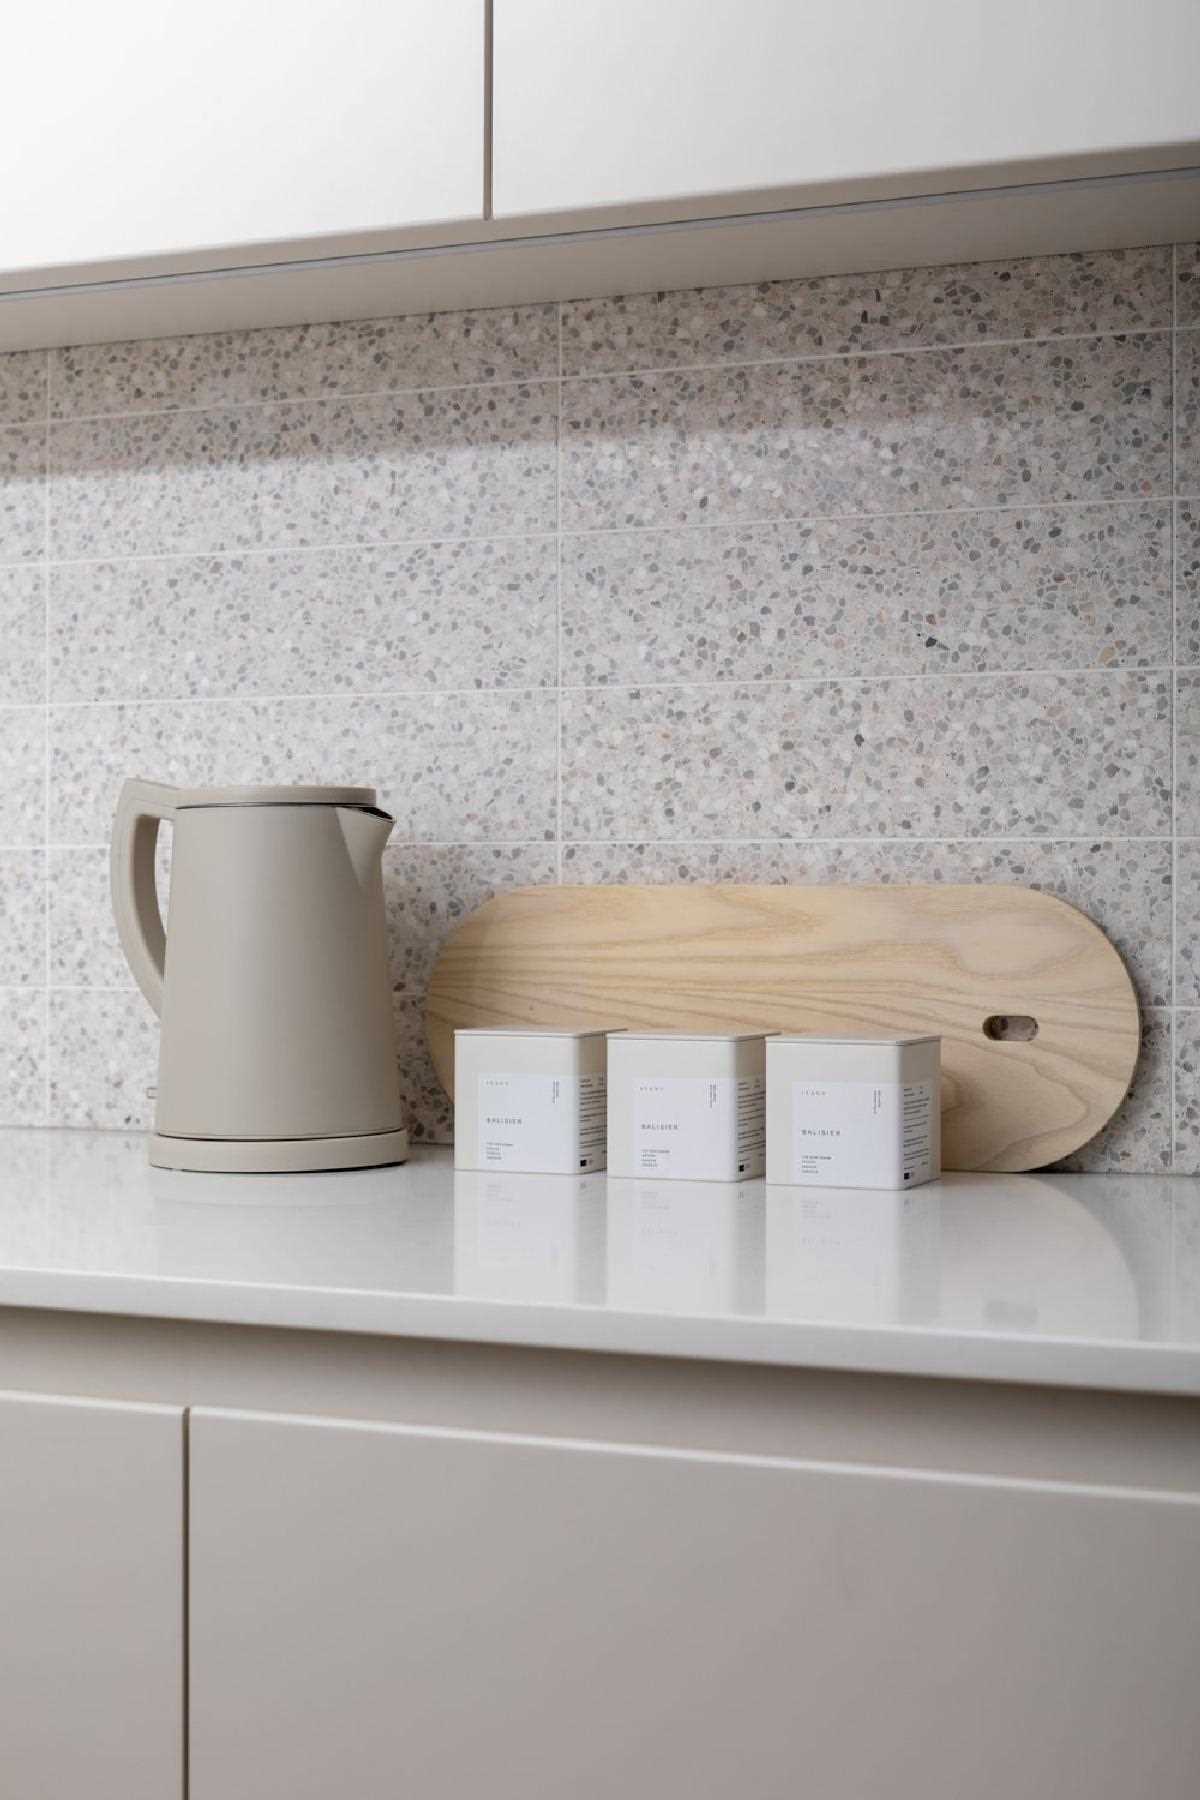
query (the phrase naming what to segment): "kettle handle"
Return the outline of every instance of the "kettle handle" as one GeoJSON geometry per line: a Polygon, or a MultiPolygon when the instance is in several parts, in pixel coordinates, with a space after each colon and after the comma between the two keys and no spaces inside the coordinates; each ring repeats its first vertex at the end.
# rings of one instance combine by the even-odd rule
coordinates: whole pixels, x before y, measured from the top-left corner
{"type": "Polygon", "coordinates": [[[128,779],[121,788],[114,821],[110,864],[112,903],[119,938],[132,974],[155,1013],[161,1013],[165,962],[165,931],[157,896],[155,876],[155,854],[160,822],[174,820],[178,788],[138,779],[128,779]]]}

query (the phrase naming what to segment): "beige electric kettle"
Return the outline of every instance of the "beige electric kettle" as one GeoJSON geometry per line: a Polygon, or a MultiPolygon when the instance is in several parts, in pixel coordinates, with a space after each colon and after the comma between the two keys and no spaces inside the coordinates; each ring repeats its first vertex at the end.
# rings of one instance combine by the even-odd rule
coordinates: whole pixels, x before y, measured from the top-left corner
{"type": "Polygon", "coordinates": [[[267,787],[184,790],[132,779],[121,790],[114,826],[111,868],[113,904],[120,939],[134,977],[162,1021],[155,1126],[148,1157],[155,1166],[207,1171],[296,1171],[360,1167],[402,1161],[406,1157],[388,973],[381,863],[393,820],[376,807],[373,788],[267,787]],[[155,842],[163,820],[174,826],[168,925],[164,931],[155,888],[155,842]]]}

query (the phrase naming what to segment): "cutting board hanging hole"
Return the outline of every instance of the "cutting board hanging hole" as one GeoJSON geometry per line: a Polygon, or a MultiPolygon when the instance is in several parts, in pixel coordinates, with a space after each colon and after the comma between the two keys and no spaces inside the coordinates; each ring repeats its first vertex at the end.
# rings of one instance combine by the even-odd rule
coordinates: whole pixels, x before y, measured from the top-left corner
{"type": "Polygon", "coordinates": [[[1030,1042],[1037,1036],[1039,1027],[1036,1018],[1028,1015],[1006,1015],[992,1014],[983,1021],[983,1034],[993,1041],[1030,1042]]]}

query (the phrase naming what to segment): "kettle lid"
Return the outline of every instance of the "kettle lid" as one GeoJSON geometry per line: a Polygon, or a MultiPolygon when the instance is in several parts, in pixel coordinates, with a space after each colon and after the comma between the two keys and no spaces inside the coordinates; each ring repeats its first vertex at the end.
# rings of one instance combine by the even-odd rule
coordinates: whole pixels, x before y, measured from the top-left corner
{"type": "Polygon", "coordinates": [[[300,785],[244,785],[237,786],[189,789],[181,790],[175,803],[176,810],[230,806],[315,805],[377,809],[376,789],[372,787],[300,785]]]}

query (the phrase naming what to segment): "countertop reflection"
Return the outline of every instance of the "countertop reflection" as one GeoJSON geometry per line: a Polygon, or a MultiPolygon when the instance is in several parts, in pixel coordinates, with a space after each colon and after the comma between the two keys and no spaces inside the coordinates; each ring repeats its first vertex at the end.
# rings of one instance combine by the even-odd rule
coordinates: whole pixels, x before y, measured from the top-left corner
{"type": "Polygon", "coordinates": [[[140,1135],[11,1131],[0,1134],[0,1305],[753,1362],[1200,1393],[1200,1181],[1184,1177],[954,1175],[907,1193],[561,1177],[454,1172],[448,1151],[422,1150],[403,1168],[308,1176],[205,1176],[149,1169],[140,1135]]]}

